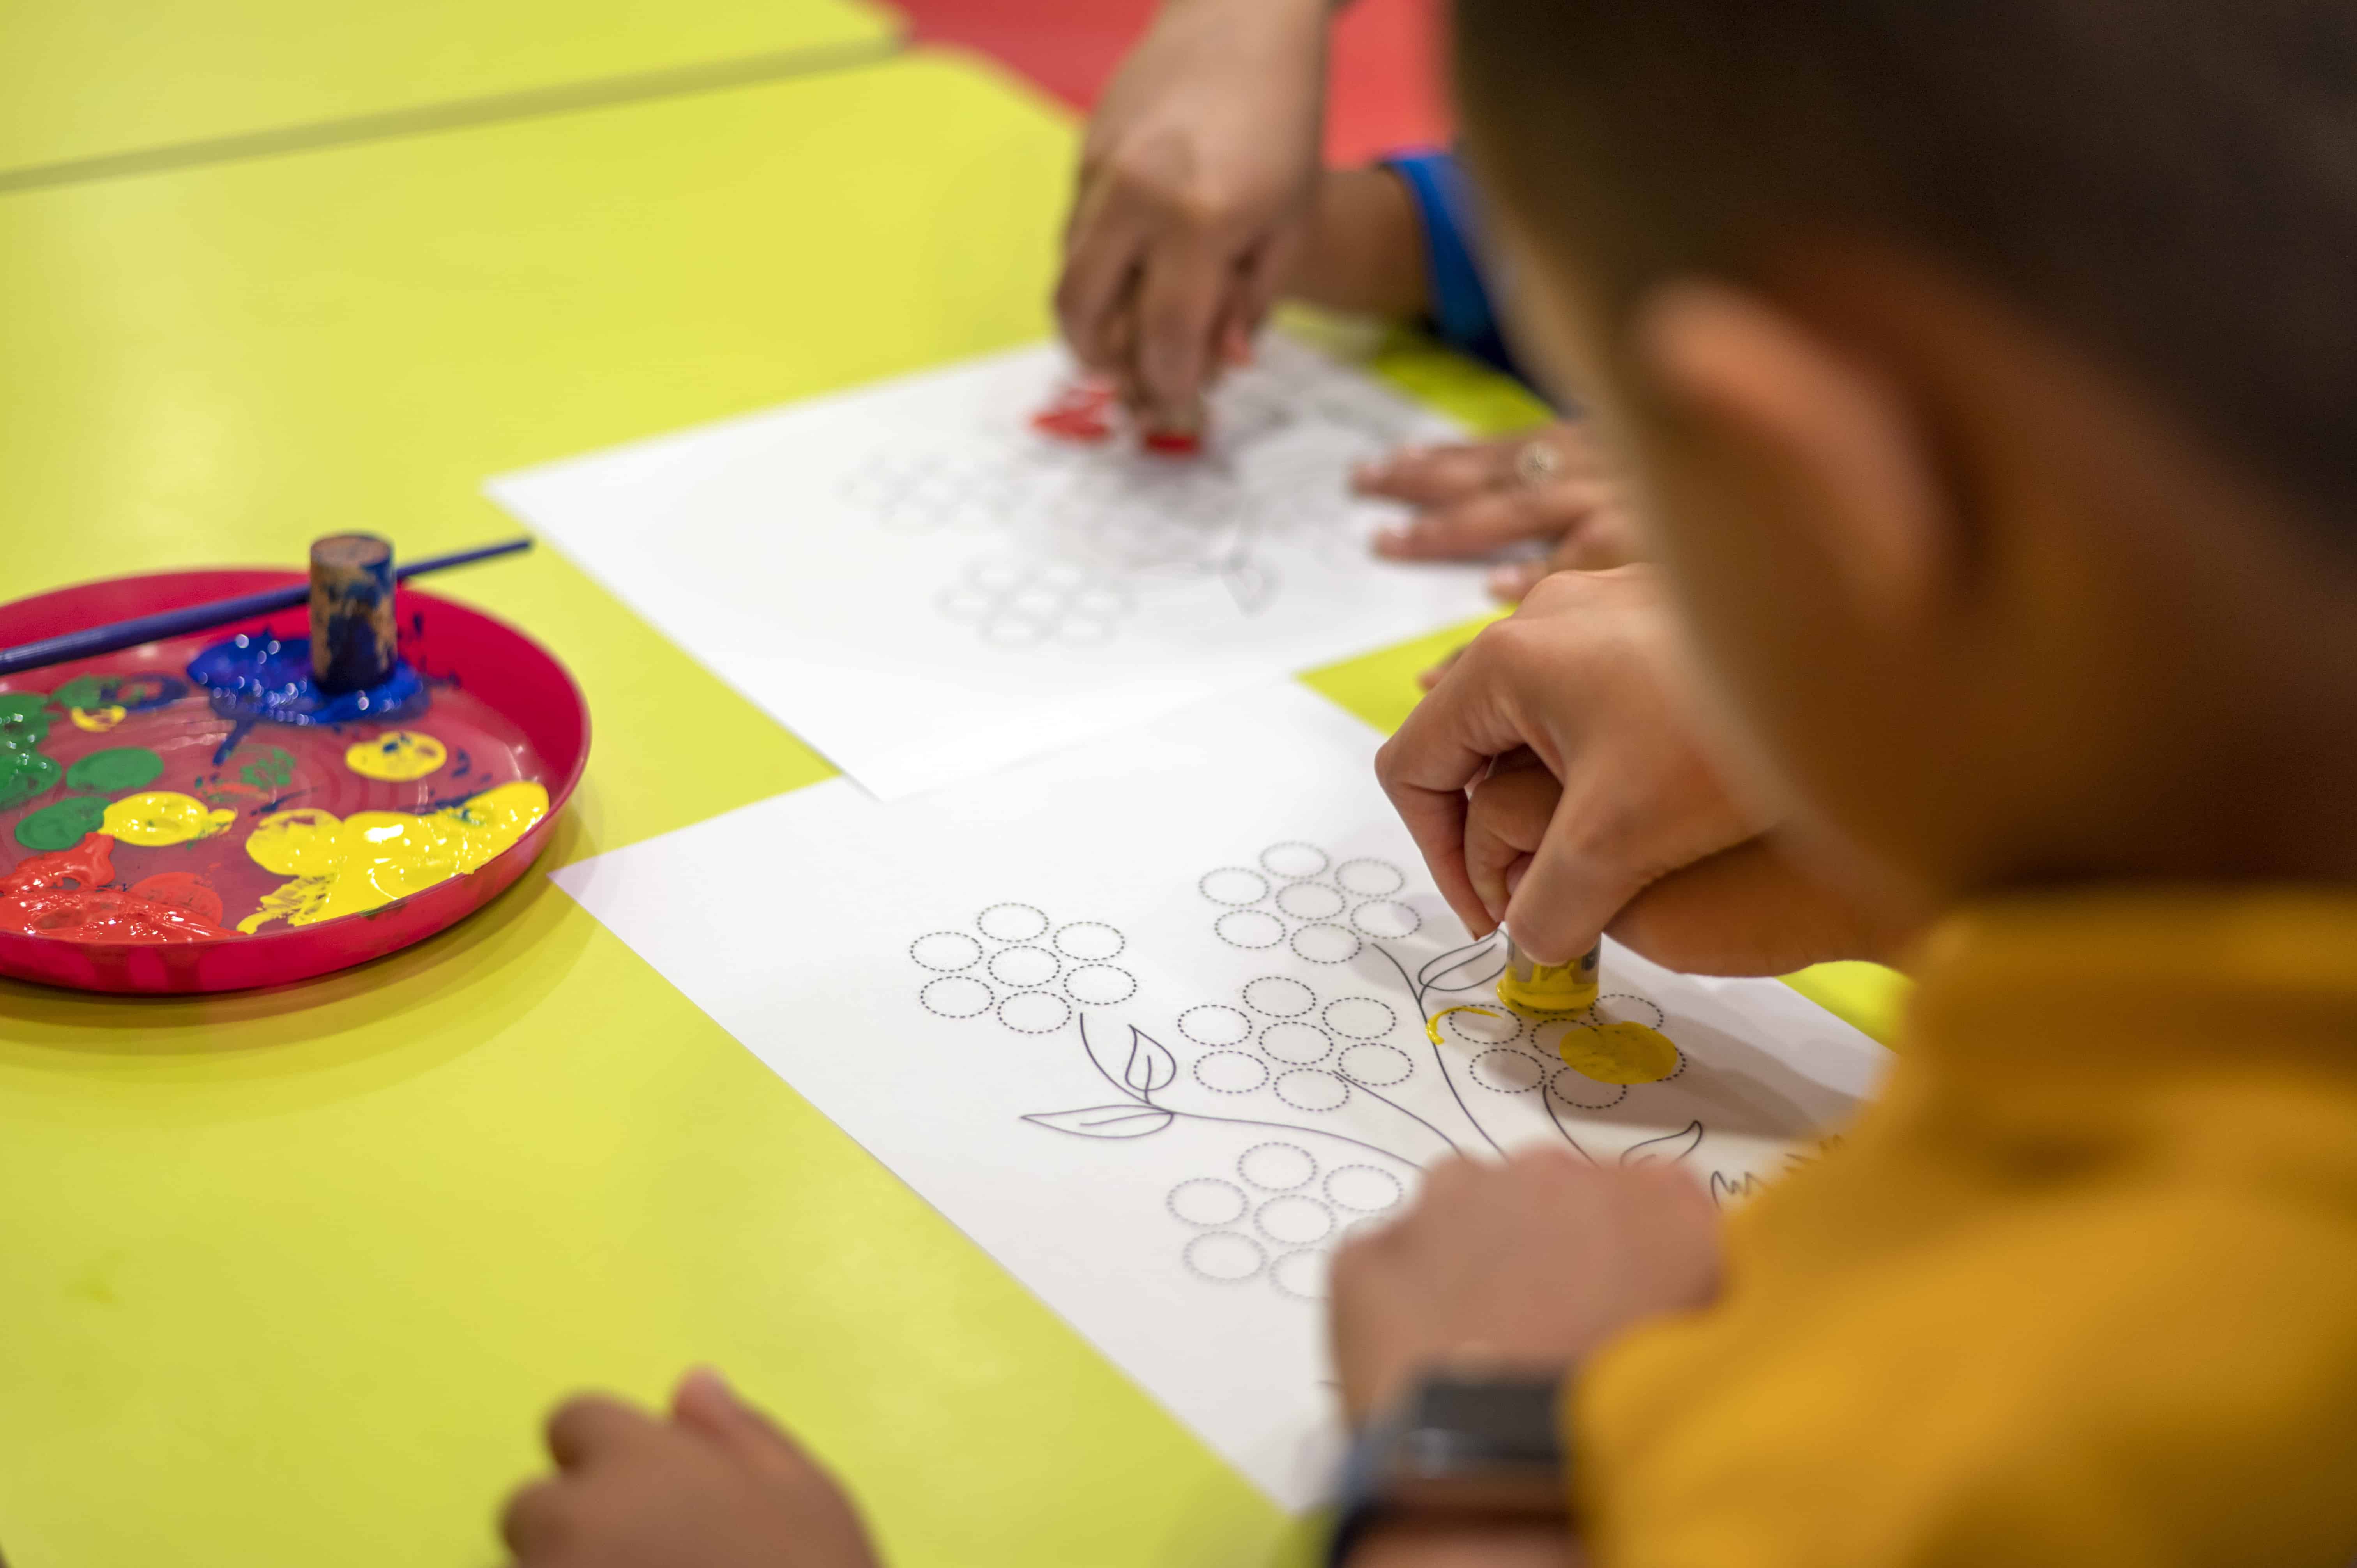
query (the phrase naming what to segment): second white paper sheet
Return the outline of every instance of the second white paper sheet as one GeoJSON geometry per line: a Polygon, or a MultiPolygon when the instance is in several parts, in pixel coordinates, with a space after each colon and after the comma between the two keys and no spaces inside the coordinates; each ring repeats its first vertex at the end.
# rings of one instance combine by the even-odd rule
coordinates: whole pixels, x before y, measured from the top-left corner
{"type": "Polygon", "coordinates": [[[1448,625],[1490,608],[1479,565],[1381,562],[1367,548],[1372,530],[1406,513],[1345,494],[1351,462],[1455,428],[1362,374],[1272,332],[1257,363],[1222,387],[1205,454],[1180,459],[1141,454],[1123,439],[1085,446],[1042,435],[1029,423],[1070,371],[1059,349],[1028,348],[496,478],[487,490],[675,641],[879,797],[896,799],[1114,730],[1216,692],[1303,671],[1448,625]]]}
{"type": "Polygon", "coordinates": [[[1598,1162],[1676,1161],[1726,1200],[1806,1156],[1878,1081],[1883,1049],[1779,983],[1682,977],[1607,944],[1603,997],[1588,1015],[1535,1027],[1496,1006],[1497,943],[1471,941],[1443,904],[1371,774],[1376,735],[1303,687],[1287,682],[1207,704],[956,789],[887,804],[834,779],[554,873],[560,886],[1286,1508],[1307,1507],[1328,1478],[1334,1429],[1320,1316],[1327,1260],[1349,1229],[1394,1211],[1435,1159],[1552,1142],[1598,1162]]]}

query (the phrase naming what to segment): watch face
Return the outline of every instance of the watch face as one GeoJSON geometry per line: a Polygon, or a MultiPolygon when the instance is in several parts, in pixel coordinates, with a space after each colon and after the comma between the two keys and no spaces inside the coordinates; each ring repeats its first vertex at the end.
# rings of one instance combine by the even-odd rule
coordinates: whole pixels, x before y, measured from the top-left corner
{"type": "Polygon", "coordinates": [[[1374,1476],[1376,1498],[1383,1509],[1560,1517],[1566,1511],[1566,1482],[1558,1423],[1560,1380],[1433,1378],[1418,1388],[1382,1438],[1374,1476]]]}

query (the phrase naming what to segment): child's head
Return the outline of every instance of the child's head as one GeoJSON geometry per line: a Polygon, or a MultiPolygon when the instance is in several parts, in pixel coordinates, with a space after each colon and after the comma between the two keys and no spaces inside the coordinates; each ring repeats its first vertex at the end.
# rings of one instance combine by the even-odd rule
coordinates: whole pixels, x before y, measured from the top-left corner
{"type": "Polygon", "coordinates": [[[2357,12],[2320,0],[1460,0],[1458,69],[1469,150],[1499,214],[1527,346],[1601,412],[1643,484],[1657,547],[1685,597],[1706,663],[1772,768],[1849,835],[1939,893],[2089,876],[2357,876],[2357,12]]]}

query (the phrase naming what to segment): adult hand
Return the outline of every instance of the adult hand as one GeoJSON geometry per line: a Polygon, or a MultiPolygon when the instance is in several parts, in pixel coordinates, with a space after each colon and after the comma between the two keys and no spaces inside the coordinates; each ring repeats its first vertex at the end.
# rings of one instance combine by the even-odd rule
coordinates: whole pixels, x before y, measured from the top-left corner
{"type": "Polygon", "coordinates": [[[1085,138],[1055,304],[1062,332],[1083,366],[1114,377],[1149,422],[1189,429],[1198,419],[1201,394],[1224,362],[1242,361],[1283,280],[1307,220],[1318,170],[1326,48],[1326,0],[1168,0],[1103,94],[1085,138]]]}
{"type": "Polygon", "coordinates": [[[1483,935],[1503,922],[1534,960],[1566,963],[1587,950],[1636,895],[1661,877],[1749,840],[1770,824],[1770,811],[1730,789],[1685,662],[1672,612],[1653,571],[1639,564],[1604,573],[1560,573],[1541,582],[1514,616],[1482,630],[1377,756],[1377,776],[1422,850],[1440,891],[1471,932],[1483,935]]]}
{"type": "Polygon", "coordinates": [[[517,1491],[502,1513],[501,1530],[518,1568],[875,1568],[877,1560],[851,1503],[834,1481],[765,1415],[739,1401],[716,1374],[699,1370],[681,1381],[668,1420],[602,1395],[576,1398],[559,1407],[547,1423],[547,1444],[559,1473],[517,1491]]]}
{"type": "Polygon", "coordinates": [[[1346,1414],[1356,1423],[1398,1396],[1421,1374],[1447,1368],[1559,1373],[1644,1317],[1700,1308],[1716,1295],[1719,1273],[1718,1217],[1707,1195],[1681,1169],[1594,1165],[1566,1148],[1544,1147],[1517,1154],[1500,1165],[1452,1160],[1433,1167],[1415,1205],[1403,1219],[1354,1239],[1339,1251],[1331,1274],[1333,1352],[1346,1414]]]}
{"type": "Polygon", "coordinates": [[[1405,448],[1353,470],[1351,487],[1358,493],[1404,501],[1418,509],[1414,518],[1377,537],[1375,552],[1396,560],[1477,558],[1533,541],[1546,544],[1546,554],[1501,564],[1489,580],[1491,591],[1506,601],[1521,599],[1543,576],[1563,570],[1605,570],[1640,558],[1640,545],[1632,509],[1584,424],[1566,421],[1535,433],[1499,441],[1405,448]]]}

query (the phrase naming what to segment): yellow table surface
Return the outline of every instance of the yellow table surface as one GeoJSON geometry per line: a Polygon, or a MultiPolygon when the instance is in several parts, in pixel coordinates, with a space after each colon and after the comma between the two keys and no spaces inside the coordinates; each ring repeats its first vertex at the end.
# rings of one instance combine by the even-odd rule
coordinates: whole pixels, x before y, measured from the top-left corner
{"type": "MultiPolygon", "coordinates": [[[[0,985],[0,1242],[9,1289],[0,1298],[0,1547],[16,1565],[484,1563],[493,1500],[537,1465],[535,1417],[560,1392],[596,1384],[651,1397],[693,1361],[724,1367],[846,1475],[899,1565],[1248,1563],[1287,1538],[1277,1512],[1003,1272],[538,875],[473,921],[384,962],[280,993],[142,1003],[0,985]]],[[[317,532],[367,528],[423,554],[514,531],[476,491],[485,475],[547,458],[1039,336],[1074,135],[1064,114],[975,66],[920,54],[866,70],[371,144],[0,196],[0,465],[12,521],[0,542],[0,595],[102,575],[200,564],[295,561],[317,532]]],[[[825,765],[548,551],[436,583],[522,626],[566,660],[590,697],[597,736],[589,773],[544,869],[823,777],[825,765]]],[[[1443,638],[1315,676],[1313,683],[1379,722],[1397,717],[1443,638]]]]}
{"type": "Polygon", "coordinates": [[[382,115],[752,59],[780,70],[864,46],[889,45],[899,26],[888,11],[860,0],[417,0],[322,5],[290,0],[213,0],[202,5],[139,0],[0,0],[0,175],[371,115],[382,115]]]}

